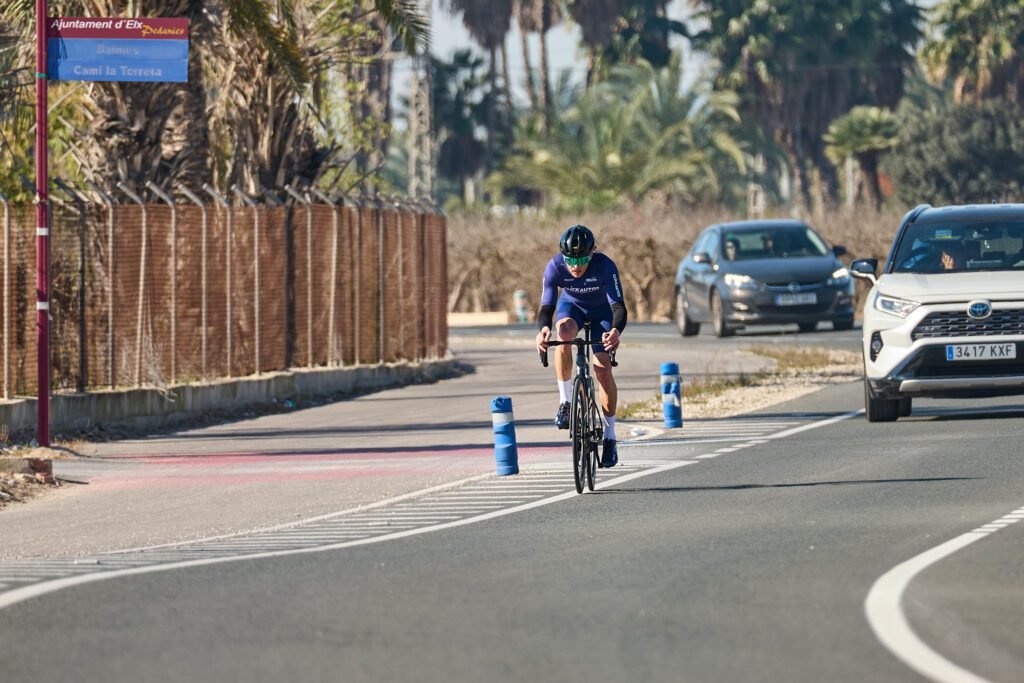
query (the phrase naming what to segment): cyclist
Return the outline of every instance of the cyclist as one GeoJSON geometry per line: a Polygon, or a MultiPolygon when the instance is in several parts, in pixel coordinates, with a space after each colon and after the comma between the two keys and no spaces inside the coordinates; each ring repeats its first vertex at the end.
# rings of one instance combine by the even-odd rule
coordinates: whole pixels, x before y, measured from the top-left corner
{"type": "MultiPolygon", "coordinates": [[[[584,225],[577,224],[570,227],[563,233],[559,242],[560,252],[549,261],[543,274],[543,286],[537,319],[539,328],[536,340],[538,351],[546,352],[553,327],[559,341],[573,340],[586,320],[590,320],[594,331],[602,331],[600,340],[593,343],[594,372],[599,386],[599,400],[606,422],[600,467],[612,467],[618,462],[615,428],[615,416],[617,405],[617,388],[613,377],[609,354],[617,349],[628,318],[617,269],[613,261],[603,253],[595,251],[596,241],[592,231],[584,225]]],[[[554,364],[560,400],[554,423],[560,429],[569,429],[570,401],[573,363],[571,346],[556,347],[554,364]]]]}

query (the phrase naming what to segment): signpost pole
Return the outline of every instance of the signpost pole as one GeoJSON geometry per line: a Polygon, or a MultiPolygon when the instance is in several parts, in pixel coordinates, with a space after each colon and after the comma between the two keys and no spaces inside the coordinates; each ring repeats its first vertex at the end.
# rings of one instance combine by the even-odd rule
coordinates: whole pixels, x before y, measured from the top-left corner
{"type": "Polygon", "coordinates": [[[50,384],[48,272],[49,252],[48,174],[47,61],[47,0],[36,0],[36,129],[35,152],[36,178],[35,198],[37,225],[36,235],[37,341],[38,398],[37,403],[37,441],[40,446],[50,446],[49,423],[49,396],[50,384]]]}

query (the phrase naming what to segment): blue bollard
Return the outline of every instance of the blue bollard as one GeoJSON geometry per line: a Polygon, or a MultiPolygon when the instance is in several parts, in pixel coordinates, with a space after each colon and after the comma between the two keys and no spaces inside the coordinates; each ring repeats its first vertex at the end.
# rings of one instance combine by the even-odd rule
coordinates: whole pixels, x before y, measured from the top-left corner
{"type": "Polygon", "coordinates": [[[678,363],[662,363],[660,370],[660,375],[664,420],[664,427],[669,428],[680,428],[683,424],[681,406],[681,378],[678,363]]]}
{"type": "Polygon", "coordinates": [[[517,449],[514,420],[511,397],[500,396],[493,399],[491,404],[492,420],[495,442],[495,453],[497,469],[497,475],[501,476],[519,474],[517,449]]]}

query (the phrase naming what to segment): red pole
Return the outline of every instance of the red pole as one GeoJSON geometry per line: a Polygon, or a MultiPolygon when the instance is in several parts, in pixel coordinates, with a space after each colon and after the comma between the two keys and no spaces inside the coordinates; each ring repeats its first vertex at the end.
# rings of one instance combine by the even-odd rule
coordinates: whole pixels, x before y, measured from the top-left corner
{"type": "Polygon", "coordinates": [[[35,146],[37,238],[36,242],[37,290],[37,366],[38,370],[37,441],[40,446],[49,446],[49,398],[50,382],[49,349],[48,253],[49,240],[48,184],[47,47],[47,0],[36,0],[36,137],[35,146]]]}

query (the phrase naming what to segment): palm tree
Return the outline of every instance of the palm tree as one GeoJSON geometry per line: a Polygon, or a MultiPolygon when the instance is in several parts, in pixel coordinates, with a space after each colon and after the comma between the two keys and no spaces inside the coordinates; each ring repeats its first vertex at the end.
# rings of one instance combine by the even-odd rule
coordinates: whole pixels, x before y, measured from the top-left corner
{"type": "Polygon", "coordinates": [[[433,134],[439,142],[438,171],[441,176],[459,183],[464,204],[471,204],[475,195],[474,179],[482,167],[485,145],[476,138],[476,130],[486,118],[486,96],[480,97],[485,84],[477,72],[483,65],[483,60],[468,50],[460,50],[453,55],[450,62],[435,59],[431,60],[432,109],[433,113],[433,134]]]}
{"type": "Polygon", "coordinates": [[[619,23],[631,4],[630,0],[568,0],[569,13],[580,28],[582,42],[588,49],[587,85],[594,83],[597,67],[606,51],[610,49],[619,23]]]}
{"type": "Polygon", "coordinates": [[[609,81],[584,93],[559,119],[549,138],[522,136],[515,153],[489,181],[499,189],[525,188],[547,193],[551,205],[557,210],[601,209],[638,202],[656,192],[667,194],[687,203],[716,199],[721,188],[717,180],[727,174],[744,168],[743,150],[728,132],[738,121],[733,97],[696,91],[680,94],[681,67],[677,56],[666,70],[655,70],[645,63],[619,69],[609,81]]]}
{"type": "MultiPolygon", "coordinates": [[[[192,32],[189,84],[102,83],[91,86],[83,104],[89,110],[93,123],[79,134],[87,143],[79,156],[85,175],[106,188],[122,179],[140,184],[149,179],[167,188],[186,187],[194,191],[211,178],[221,187],[237,183],[252,191],[302,179],[315,181],[333,161],[337,142],[320,143],[315,117],[329,67],[352,58],[355,51],[347,40],[331,32],[347,25],[348,36],[364,35],[363,26],[370,16],[382,16],[407,47],[421,37],[425,26],[413,0],[375,0],[358,15],[347,0],[287,0],[270,5],[262,0],[162,0],[152,10],[153,15],[190,17],[192,32]],[[207,80],[207,74],[217,74],[216,80],[207,80]]],[[[68,14],[111,16],[134,13],[126,0],[72,0],[62,8],[68,14]]],[[[3,15],[22,32],[24,46],[32,45],[33,0],[11,0],[3,15]]],[[[34,55],[27,46],[21,55],[21,63],[30,64],[34,55]]]]}
{"type": "Polygon", "coordinates": [[[740,110],[745,120],[769,130],[788,151],[804,206],[812,207],[811,170],[816,170],[822,180],[822,194],[829,203],[837,200],[838,182],[834,168],[827,162],[822,137],[831,121],[857,103],[893,106],[902,92],[903,72],[913,66],[913,45],[919,35],[920,9],[911,0],[854,0],[842,3],[770,3],[757,0],[697,0],[698,19],[708,27],[693,38],[696,46],[714,58],[716,88],[735,91],[742,97],[740,110]]]}
{"type": "Polygon", "coordinates": [[[1000,97],[1019,103],[1024,97],[1024,8],[1018,0],[946,0],[935,7],[931,26],[938,36],[928,41],[922,49],[922,56],[930,76],[938,82],[952,81],[954,102],[976,104],[988,97],[1000,97]]]}
{"type": "Polygon", "coordinates": [[[488,78],[492,95],[488,102],[487,119],[487,140],[484,163],[485,172],[492,170],[496,146],[497,119],[494,103],[495,95],[498,91],[497,76],[497,52],[504,42],[510,28],[513,11],[513,0],[446,0],[447,6],[451,12],[462,15],[462,21],[472,37],[489,55],[489,67],[488,78]]]}
{"type": "Polygon", "coordinates": [[[525,69],[525,80],[527,92],[532,111],[540,111],[540,103],[534,78],[534,72],[528,42],[528,34],[532,32],[539,32],[544,24],[542,15],[544,0],[514,0],[514,9],[518,25],[520,29],[521,45],[525,69]]]}
{"type": "MultiPolygon", "coordinates": [[[[895,147],[899,140],[899,125],[895,115],[890,111],[879,107],[859,106],[832,122],[823,140],[827,143],[826,154],[837,167],[851,157],[858,162],[862,179],[867,181],[873,205],[876,211],[881,208],[882,200],[878,170],[878,158],[880,154],[895,147]]],[[[853,195],[855,189],[850,187],[846,190],[853,195]]]]}
{"type": "Polygon", "coordinates": [[[561,3],[556,0],[517,0],[517,17],[522,33],[522,46],[527,73],[527,83],[531,104],[534,111],[543,111],[544,129],[551,128],[553,114],[552,91],[550,79],[549,54],[547,42],[547,33],[562,21],[561,3]],[[529,31],[539,33],[540,47],[540,97],[535,96],[531,62],[526,35],[529,31]]]}

